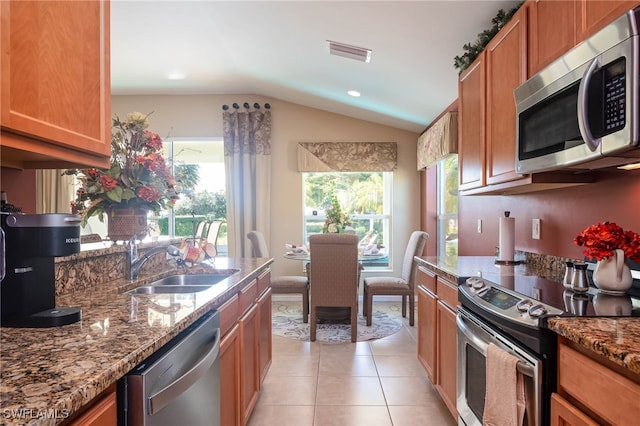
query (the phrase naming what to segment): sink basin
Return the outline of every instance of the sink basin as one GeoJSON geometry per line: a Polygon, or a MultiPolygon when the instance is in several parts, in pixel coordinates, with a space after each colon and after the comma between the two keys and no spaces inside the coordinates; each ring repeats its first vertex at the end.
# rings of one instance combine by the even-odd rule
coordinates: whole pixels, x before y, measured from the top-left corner
{"type": "Polygon", "coordinates": [[[213,285],[162,285],[160,286],[141,286],[127,292],[127,293],[132,294],[166,294],[189,293],[193,293],[203,291],[208,289],[213,285]]]}
{"type": "Polygon", "coordinates": [[[207,289],[238,272],[238,269],[217,269],[214,273],[202,274],[184,274],[168,276],[150,283],[146,285],[135,288],[127,292],[129,294],[165,294],[188,293],[194,293],[203,291],[207,289]]]}
{"type": "Polygon", "coordinates": [[[238,272],[238,269],[219,269],[215,272],[210,274],[188,274],[172,275],[155,281],[148,284],[148,286],[203,286],[210,286],[219,282],[238,272]]]}

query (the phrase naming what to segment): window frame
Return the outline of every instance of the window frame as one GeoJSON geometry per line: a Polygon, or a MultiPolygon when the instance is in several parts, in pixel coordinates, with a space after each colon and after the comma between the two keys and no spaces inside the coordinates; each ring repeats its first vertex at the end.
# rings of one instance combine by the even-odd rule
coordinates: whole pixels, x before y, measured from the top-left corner
{"type": "MultiPolygon", "coordinates": [[[[437,199],[436,208],[437,254],[440,259],[444,259],[450,256],[447,252],[446,228],[445,223],[452,220],[456,221],[456,229],[459,225],[458,220],[458,211],[452,212],[445,211],[446,202],[445,198],[446,180],[448,170],[445,167],[446,161],[455,155],[456,160],[455,175],[459,185],[459,162],[457,158],[457,153],[443,158],[437,162],[437,199]]],[[[457,256],[458,248],[457,237],[456,243],[450,245],[455,246],[455,256],[457,256]]],[[[456,189],[456,199],[458,196],[456,189]]]]}
{"type": "Polygon", "coordinates": [[[393,258],[392,242],[393,222],[392,212],[393,202],[393,171],[388,171],[384,172],[380,171],[375,172],[367,171],[360,172],[356,171],[351,171],[347,172],[301,172],[302,188],[302,209],[303,213],[302,232],[303,240],[306,245],[310,234],[307,231],[307,225],[308,221],[313,221],[324,222],[326,217],[323,211],[317,211],[317,214],[307,213],[307,209],[306,202],[307,196],[306,192],[307,188],[306,182],[307,176],[323,173],[348,174],[357,173],[369,173],[373,174],[378,173],[382,175],[382,202],[383,214],[355,214],[347,212],[353,220],[381,220],[383,228],[383,237],[382,244],[385,248],[388,261],[385,266],[367,266],[368,270],[387,271],[392,270],[393,258]]]}

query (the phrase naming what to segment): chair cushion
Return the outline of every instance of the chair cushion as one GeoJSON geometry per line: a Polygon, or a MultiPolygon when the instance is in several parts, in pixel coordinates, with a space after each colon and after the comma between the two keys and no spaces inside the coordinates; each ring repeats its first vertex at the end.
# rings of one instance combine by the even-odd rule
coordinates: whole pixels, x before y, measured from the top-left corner
{"type": "Polygon", "coordinates": [[[295,292],[306,291],[308,283],[307,278],[302,276],[281,276],[277,277],[271,277],[271,286],[273,290],[289,290],[295,292]]]}
{"type": "Polygon", "coordinates": [[[400,278],[394,277],[369,277],[364,279],[364,285],[373,291],[380,290],[409,290],[409,284],[405,281],[400,278]]]}

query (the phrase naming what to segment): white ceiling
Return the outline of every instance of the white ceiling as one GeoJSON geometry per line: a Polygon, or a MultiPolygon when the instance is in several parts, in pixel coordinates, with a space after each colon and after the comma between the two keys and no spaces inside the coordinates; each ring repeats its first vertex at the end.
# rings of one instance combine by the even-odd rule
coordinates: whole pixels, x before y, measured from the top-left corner
{"type": "Polygon", "coordinates": [[[492,26],[491,20],[500,8],[508,10],[520,2],[502,0],[394,1],[171,1],[143,1],[111,0],[111,64],[112,94],[254,94],[342,114],[419,133],[457,97],[457,71],[453,66],[453,56],[464,54],[463,45],[476,40],[479,33],[492,26]],[[326,39],[372,49],[372,62],[366,63],[329,55],[326,39]],[[177,71],[186,77],[181,80],[172,80],[167,77],[177,71]],[[353,98],[345,93],[351,89],[361,92],[361,98],[353,98]]]}

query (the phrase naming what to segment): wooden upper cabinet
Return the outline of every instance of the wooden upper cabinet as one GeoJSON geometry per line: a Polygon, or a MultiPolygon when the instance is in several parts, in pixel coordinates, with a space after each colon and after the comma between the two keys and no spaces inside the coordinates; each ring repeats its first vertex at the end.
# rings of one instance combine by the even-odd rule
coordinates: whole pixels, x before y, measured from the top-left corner
{"type": "Polygon", "coordinates": [[[516,145],[516,112],[513,90],[527,80],[527,14],[526,6],[522,6],[505,26],[487,46],[486,51],[486,80],[487,84],[486,93],[487,112],[486,137],[486,184],[494,184],[518,179],[523,176],[515,172],[516,145]]]}
{"type": "Polygon", "coordinates": [[[95,1],[0,1],[1,88],[0,102],[2,165],[21,168],[45,168],[66,167],[71,165],[108,167],[110,154],[110,46],[109,42],[110,5],[108,0],[95,1]]]}
{"type": "Polygon", "coordinates": [[[458,157],[460,174],[459,189],[464,190],[485,186],[485,120],[486,116],[485,103],[485,52],[482,52],[470,66],[460,75],[459,84],[459,115],[458,119],[459,131],[458,157]]]}
{"type": "Polygon", "coordinates": [[[584,1],[580,2],[581,10],[577,36],[580,42],[620,16],[640,3],[636,1],[604,0],[592,0],[584,1]]]}
{"type": "Polygon", "coordinates": [[[617,0],[529,0],[527,4],[530,10],[529,40],[529,76],[531,76],[562,55],[589,36],[640,3],[639,1],[617,0]]]}
{"type": "Polygon", "coordinates": [[[578,0],[532,0],[527,3],[530,12],[529,27],[529,76],[533,75],[577,44],[576,30],[579,8],[578,0]]]}

